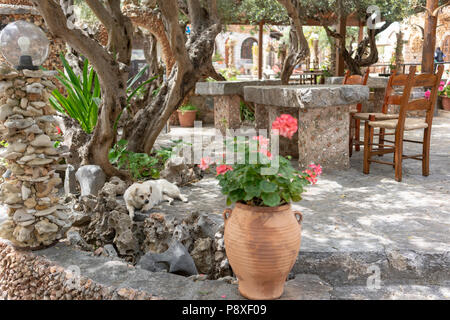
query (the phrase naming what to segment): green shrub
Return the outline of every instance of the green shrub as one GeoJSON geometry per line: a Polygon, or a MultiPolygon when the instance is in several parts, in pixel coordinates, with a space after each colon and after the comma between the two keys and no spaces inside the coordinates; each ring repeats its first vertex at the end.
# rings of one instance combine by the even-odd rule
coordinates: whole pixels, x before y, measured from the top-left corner
{"type": "Polygon", "coordinates": [[[97,123],[98,110],[101,100],[101,91],[98,77],[93,68],[89,68],[89,63],[87,59],[84,62],[82,77],[76,75],[62,54],[60,56],[65,72],[58,70],[59,75],[56,77],[66,89],[67,93],[66,97],[61,94],[57,89],[53,90],[52,95],[49,100],[52,106],[59,112],[65,114],[78,121],[82,129],[88,134],[92,133],[97,123]]]}

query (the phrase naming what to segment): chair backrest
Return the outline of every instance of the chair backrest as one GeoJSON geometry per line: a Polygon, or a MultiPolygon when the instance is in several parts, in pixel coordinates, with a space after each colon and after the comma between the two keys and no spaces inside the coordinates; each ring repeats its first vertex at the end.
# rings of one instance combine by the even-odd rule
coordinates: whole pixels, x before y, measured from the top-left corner
{"type": "MultiPolygon", "coordinates": [[[[367,83],[370,71],[370,68],[367,68],[363,76],[359,75],[351,75],[351,74],[350,70],[347,71],[344,78],[343,83],[345,85],[367,85],[367,83]]],[[[358,104],[357,105],[357,112],[361,112],[362,108],[362,104],[360,103],[358,104]]]]}
{"type": "Polygon", "coordinates": [[[363,76],[359,75],[351,75],[351,74],[350,70],[347,71],[344,78],[343,83],[345,85],[367,85],[368,77],[370,72],[369,68],[367,68],[363,76]]]}
{"type": "Polygon", "coordinates": [[[431,128],[431,125],[438,94],[438,90],[444,69],[442,65],[438,67],[436,74],[415,74],[416,70],[415,66],[410,67],[409,74],[404,74],[396,76],[392,81],[392,85],[404,85],[404,89],[401,98],[400,104],[399,123],[398,127],[402,128],[408,111],[418,111],[422,110],[426,111],[426,121],[431,128]],[[429,88],[430,92],[428,97],[425,96],[418,99],[410,100],[413,87],[424,87],[429,88]]]}

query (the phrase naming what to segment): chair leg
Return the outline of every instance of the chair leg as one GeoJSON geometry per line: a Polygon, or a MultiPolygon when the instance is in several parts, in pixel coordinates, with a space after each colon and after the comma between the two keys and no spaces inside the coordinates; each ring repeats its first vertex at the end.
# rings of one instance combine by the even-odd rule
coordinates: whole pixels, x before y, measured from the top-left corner
{"type": "Polygon", "coordinates": [[[359,146],[360,138],[360,119],[355,119],[355,139],[356,143],[355,146],[355,151],[359,152],[360,150],[360,144],[359,146]]]}
{"type": "Polygon", "coordinates": [[[431,131],[429,128],[425,128],[427,129],[424,129],[424,135],[422,161],[422,172],[423,176],[428,176],[429,174],[429,167],[430,149],[430,145],[431,131]]]}
{"type": "MultiPolygon", "coordinates": [[[[380,128],[379,135],[379,145],[380,143],[379,149],[382,150],[385,148],[381,145],[384,145],[385,141],[384,139],[385,135],[385,130],[384,128],[380,128]]],[[[382,155],[384,154],[379,154],[380,157],[384,156],[382,155]]]]}
{"type": "Polygon", "coordinates": [[[403,135],[402,135],[397,139],[396,137],[395,146],[395,153],[394,157],[395,169],[395,179],[398,183],[402,181],[402,169],[403,149],[403,135]]]}
{"type": "Polygon", "coordinates": [[[370,170],[370,161],[369,161],[371,157],[370,154],[372,152],[373,134],[373,129],[374,128],[369,126],[368,121],[365,121],[364,140],[364,152],[363,173],[365,174],[369,174],[370,170]]]}
{"type": "Polygon", "coordinates": [[[349,157],[352,157],[353,149],[353,133],[352,126],[354,118],[353,119],[353,114],[350,114],[349,135],[349,157]]]}

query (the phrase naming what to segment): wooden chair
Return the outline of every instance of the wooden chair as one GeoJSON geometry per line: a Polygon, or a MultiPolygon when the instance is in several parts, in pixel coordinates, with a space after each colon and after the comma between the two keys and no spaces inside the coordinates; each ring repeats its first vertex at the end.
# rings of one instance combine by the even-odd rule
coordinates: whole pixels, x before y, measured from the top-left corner
{"type": "MultiPolygon", "coordinates": [[[[360,145],[354,143],[355,140],[358,141],[360,140],[360,121],[353,116],[357,113],[360,113],[362,110],[362,105],[361,103],[356,106],[356,112],[350,112],[350,120],[349,143],[349,154],[351,158],[354,144],[355,146],[355,150],[358,151],[360,150],[360,145]],[[355,129],[353,132],[353,127],[355,129]]],[[[350,70],[346,72],[343,82],[344,85],[367,85],[368,78],[370,71],[368,67],[363,76],[357,75],[351,75],[350,70]]]]}
{"type": "Polygon", "coordinates": [[[365,122],[364,147],[364,160],[363,173],[369,174],[371,162],[383,164],[392,165],[395,169],[395,179],[400,182],[402,179],[402,159],[412,159],[422,161],[422,172],[423,176],[429,176],[430,142],[432,123],[439,87],[444,68],[440,65],[436,74],[425,74],[415,75],[416,67],[412,66],[409,74],[393,75],[391,86],[404,86],[403,94],[394,98],[400,105],[400,111],[397,119],[383,120],[377,121],[374,115],[369,115],[369,120],[365,122]],[[418,143],[423,145],[422,154],[408,156],[403,154],[403,142],[418,143]],[[411,92],[413,87],[431,87],[431,94],[429,99],[423,98],[410,101],[411,92]],[[410,140],[404,139],[404,131],[418,130],[423,128],[424,132],[423,141],[410,140]],[[407,111],[426,110],[426,115],[425,119],[407,118],[407,111]],[[394,162],[389,162],[372,159],[373,155],[382,155],[394,152],[394,162]],[[384,131],[383,140],[376,144],[373,143],[374,133],[374,127],[384,131]],[[395,135],[395,141],[385,139],[384,135],[395,135]],[[396,132],[386,134],[384,130],[390,130],[391,129],[396,132]],[[386,142],[394,144],[387,146],[386,142]],[[378,149],[373,149],[373,146],[378,146],[378,149]]]}

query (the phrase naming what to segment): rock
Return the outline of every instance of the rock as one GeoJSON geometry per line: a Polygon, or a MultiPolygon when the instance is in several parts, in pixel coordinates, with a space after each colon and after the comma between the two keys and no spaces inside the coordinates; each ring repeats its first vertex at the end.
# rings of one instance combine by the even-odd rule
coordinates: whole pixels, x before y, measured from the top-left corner
{"type": "Polygon", "coordinates": [[[40,147],[44,148],[47,147],[53,147],[53,143],[48,135],[42,134],[40,135],[38,135],[31,143],[32,146],[35,147],[40,147]]]}
{"type": "Polygon", "coordinates": [[[154,253],[147,253],[147,255],[152,255],[152,257],[147,259],[153,259],[157,263],[166,263],[168,266],[168,272],[185,276],[189,276],[198,274],[194,261],[185,247],[180,242],[174,241],[166,252],[160,254],[154,253]]]}
{"type": "Polygon", "coordinates": [[[136,266],[148,271],[155,272],[160,272],[167,271],[168,269],[168,265],[164,263],[160,262],[159,263],[155,257],[154,258],[154,253],[148,253],[141,257],[141,258],[137,264],[136,266]]]}
{"type": "Polygon", "coordinates": [[[18,225],[14,230],[13,235],[17,241],[24,243],[28,242],[32,237],[32,233],[34,229],[35,228],[30,227],[26,227],[18,225]]]}
{"type": "Polygon", "coordinates": [[[45,220],[42,220],[35,224],[35,228],[38,233],[40,235],[48,233],[55,233],[58,231],[58,227],[57,225],[52,223],[45,220]]]}
{"type": "Polygon", "coordinates": [[[75,172],[75,167],[69,164],[66,169],[65,173],[64,186],[65,195],[74,194],[77,192],[77,188],[75,172]]]}
{"type": "Polygon", "coordinates": [[[0,107],[0,121],[3,122],[10,116],[13,114],[13,108],[11,106],[7,105],[3,105],[1,106],[0,107]]]}
{"type": "Polygon", "coordinates": [[[10,178],[12,173],[11,169],[7,169],[3,175],[1,176],[5,179],[6,179],[10,178]]]}
{"type": "Polygon", "coordinates": [[[112,257],[110,258],[118,257],[117,251],[115,249],[113,245],[109,244],[108,244],[103,247],[103,253],[108,257],[112,257]]]}
{"type": "Polygon", "coordinates": [[[128,187],[126,183],[119,178],[117,177],[112,177],[109,182],[106,182],[103,187],[101,191],[102,195],[106,196],[107,197],[114,197],[118,195],[123,195],[128,187]]]}
{"type": "Polygon", "coordinates": [[[27,165],[32,166],[40,166],[52,163],[54,160],[53,159],[49,159],[37,158],[38,159],[34,159],[28,162],[27,161],[27,165]]]}
{"type": "Polygon", "coordinates": [[[23,131],[27,134],[40,134],[44,132],[40,129],[38,125],[34,124],[33,125],[23,131]]]}
{"type": "Polygon", "coordinates": [[[209,274],[213,273],[214,269],[214,260],[213,239],[209,238],[202,238],[200,239],[196,239],[195,241],[193,250],[191,252],[192,257],[196,263],[196,265],[200,273],[209,274]]]}
{"type": "Polygon", "coordinates": [[[23,143],[19,141],[17,141],[9,145],[8,146],[8,150],[10,150],[14,152],[17,152],[21,153],[25,152],[26,148],[27,148],[27,144],[23,143]]]}
{"type": "Polygon", "coordinates": [[[73,246],[79,247],[80,248],[84,250],[90,251],[91,250],[91,246],[87,244],[87,242],[80,236],[79,232],[78,232],[74,230],[71,230],[67,232],[66,237],[69,243],[73,246]]]}
{"type": "Polygon", "coordinates": [[[22,209],[20,209],[16,211],[13,216],[13,220],[16,222],[20,222],[33,221],[35,220],[35,217],[33,215],[26,212],[22,209]]]}
{"type": "Polygon", "coordinates": [[[31,189],[26,186],[25,185],[24,183],[22,186],[21,193],[22,191],[22,199],[24,200],[28,199],[31,194],[31,189]]]}
{"type": "Polygon", "coordinates": [[[26,92],[28,93],[37,94],[41,94],[44,88],[44,86],[42,84],[38,83],[33,83],[31,84],[26,86],[26,92]]]}
{"type": "Polygon", "coordinates": [[[14,120],[8,119],[5,123],[4,121],[4,126],[11,129],[24,129],[30,127],[32,124],[33,126],[33,121],[29,119],[12,119],[14,120]]]}
{"type": "Polygon", "coordinates": [[[53,206],[53,207],[42,210],[39,211],[35,213],[35,216],[40,217],[49,215],[57,211],[58,207],[59,206],[53,206]]]}
{"type": "Polygon", "coordinates": [[[103,171],[99,166],[95,165],[86,165],[88,166],[83,166],[78,169],[76,173],[76,178],[80,184],[81,190],[81,196],[85,196],[90,194],[97,196],[99,192],[104,185],[106,180],[106,177],[103,171]]]}

